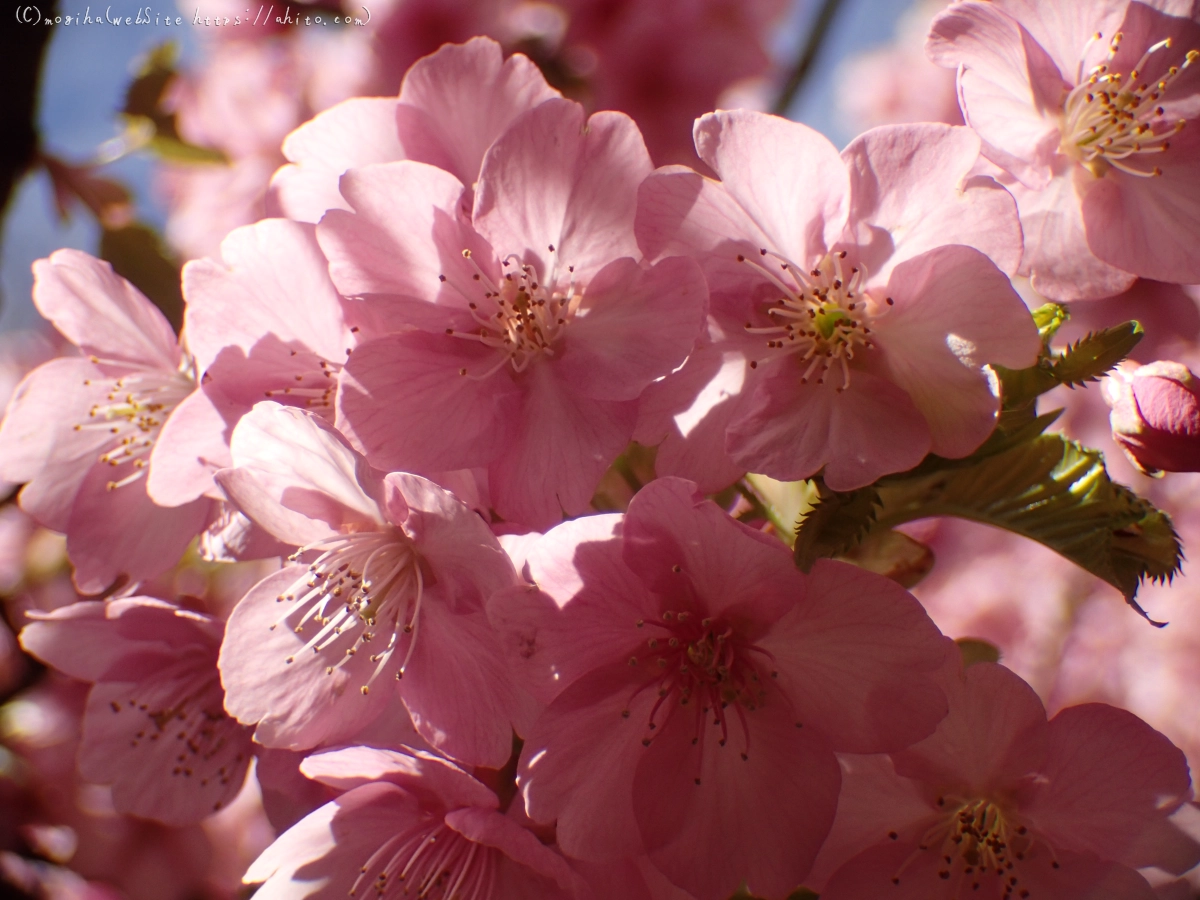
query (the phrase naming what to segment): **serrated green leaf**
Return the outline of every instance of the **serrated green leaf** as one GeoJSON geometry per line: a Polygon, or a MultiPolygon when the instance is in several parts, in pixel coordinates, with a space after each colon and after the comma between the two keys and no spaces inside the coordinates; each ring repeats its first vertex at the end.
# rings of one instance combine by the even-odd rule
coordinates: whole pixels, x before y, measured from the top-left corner
{"type": "Polygon", "coordinates": [[[117,273],[128,280],[161,310],[177,333],[181,325],[183,308],[179,265],[165,252],[156,233],[145,225],[135,223],[121,228],[107,228],[102,231],[99,253],[101,258],[111,263],[117,273]]]}
{"type": "Polygon", "coordinates": [[[1143,579],[1170,580],[1179,569],[1182,556],[1179,542],[1168,517],[1127,488],[1110,480],[1100,452],[1080,446],[1058,434],[1042,434],[1037,438],[964,466],[918,476],[889,476],[876,485],[881,506],[875,528],[890,528],[907,521],[932,516],[956,516],[1000,527],[1042,543],[1119,589],[1133,607],[1141,611],[1134,598],[1143,579]]]}
{"type": "Polygon", "coordinates": [[[817,479],[817,496],[813,507],[797,521],[794,552],[797,566],[805,572],[810,571],[816,560],[845,553],[854,547],[870,528],[874,520],[879,500],[876,490],[870,486],[847,492],[835,492],[830,489],[817,479]]]}
{"type": "Polygon", "coordinates": [[[1128,355],[1144,335],[1141,325],[1135,320],[1097,332],[1089,333],[1062,352],[1052,363],[1051,373],[1059,384],[1077,386],[1096,381],[1128,355]]]}

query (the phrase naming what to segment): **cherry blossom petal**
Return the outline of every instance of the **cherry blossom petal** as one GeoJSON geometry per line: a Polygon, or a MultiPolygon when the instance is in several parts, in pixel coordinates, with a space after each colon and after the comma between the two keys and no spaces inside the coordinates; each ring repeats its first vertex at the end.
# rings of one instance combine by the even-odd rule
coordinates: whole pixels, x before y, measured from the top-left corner
{"type": "Polygon", "coordinates": [[[985,791],[994,787],[1006,788],[1039,769],[1046,759],[1048,737],[1044,708],[1034,691],[1021,679],[1000,665],[980,663],[969,667],[962,677],[948,677],[943,682],[952,711],[932,736],[904,751],[893,754],[897,772],[902,776],[940,785],[952,785],[970,792],[985,791]]]}
{"type": "Polygon", "coordinates": [[[185,322],[189,348],[194,355],[199,373],[205,372],[225,347],[240,347],[248,353],[264,335],[272,334],[285,343],[296,342],[324,359],[342,361],[351,338],[343,322],[341,299],[329,278],[327,262],[318,245],[313,226],[281,219],[269,219],[232,231],[221,244],[221,262],[206,259],[188,263],[182,275],[187,306],[185,322]]]}
{"type": "Polygon", "coordinates": [[[634,812],[633,773],[647,752],[640,739],[655,699],[652,691],[638,691],[640,678],[624,662],[594,670],[575,682],[555,700],[526,737],[518,778],[530,817],[541,823],[557,822],[556,839],[564,854],[589,861],[642,855],[645,851],[634,812]]]}
{"type": "Polygon", "coordinates": [[[299,768],[308,777],[341,791],[346,791],[368,784],[381,781],[394,784],[413,794],[431,794],[450,807],[476,807],[484,809],[498,808],[498,801],[494,793],[453,763],[427,752],[406,747],[401,751],[362,746],[353,746],[317,753],[306,757],[299,768]]]}
{"type": "Polygon", "coordinates": [[[905,391],[886,379],[864,371],[854,371],[849,389],[839,392],[833,384],[799,384],[796,370],[785,359],[779,369],[760,382],[751,402],[731,424],[726,435],[726,449],[733,460],[747,470],[787,481],[809,478],[825,467],[825,481],[833,490],[849,490],[869,484],[882,475],[914,467],[931,449],[931,436],[923,415],[905,391]]]}
{"type": "Polygon", "coordinates": [[[228,426],[226,418],[203,389],[197,389],[176,407],[160,431],[151,454],[149,471],[146,480],[147,493],[156,504],[170,507],[183,505],[215,490],[213,477],[217,471],[232,465],[232,457],[227,441],[228,426]]]}
{"type": "Polygon", "coordinates": [[[332,428],[315,416],[265,400],[242,418],[232,436],[231,450],[235,468],[221,471],[216,477],[228,495],[249,517],[279,539],[298,546],[326,537],[348,522],[378,527],[385,522],[376,499],[368,495],[361,486],[364,464],[332,428]]]}
{"type": "Polygon", "coordinates": [[[406,158],[432,164],[449,171],[468,187],[477,181],[486,151],[520,114],[547,100],[562,96],[548,85],[539,68],[525,56],[517,53],[505,60],[501,46],[489,37],[475,37],[461,45],[448,45],[415,63],[404,77],[396,113],[400,145],[406,158]]]}
{"type": "Polygon", "coordinates": [[[711,733],[698,753],[692,741],[693,717],[678,709],[653,741],[638,766],[633,786],[635,814],[653,861],[672,881],[701,900],[725,900],[744,880],[753,894],[783,898],[798,886],[808,872],[834,818],[840,775],[837,762],[820,735],[803,728],[797,728],[782,696],[775,695],[760,708],[747,713],[748,729],[745,748],[735,736],[721,747],[711,733]]]}
{"type": "Polygon", "coordinates": [[[339,387],[337,427],[380,468],[431,473],[487,465],[513,438],[519,414],[520,391],[506,370],[480,378],[497,363],[495,352],[478,344],[448,336],[412,332],[380,338],[358,347],[343,371],[339,387]]]}
{"type": "Polygon", "coordinates": [[[66,527],[68,555],[76,569],[73,577],[78,590],[83,594],[99,593],[111,587],[120,575],[126,575],[133,581],[142,581],[161,574],[175,565],[191,542],[204,527],[210,505],[206,497],[173,509],[159,506],[146,495],[145,480],[111,489],[110,466],[96,465],[89,470],[75,497],[66,527]]]}
{"type": "Polygon", "coordinates": [[[1106,859],[1120,859],[1138,835],[1192,796],[1187,764],[1182,752],[1166,738],[1130,712],[1101,704],[1085,704],[1060,711],[1049,724],[1045,778],[1028,810],[1035,827],[1057,847],[1095,853],[1106,859]]]}
{"type": "Polygon", "coordinates": [[[960,77],[960,100],[968,123],[989,147],[984,153],[1032,188],[1044,188],[1048,175],[1045,166],[1058,144],[1058,125],[1054,113],[1060,109],[1065,77],[1073,79],[1076,72],[1062,73],[1043,49],[1024,28],[997,4],[969,0],[946,10],[934,19],[926,48],[931,60],[948,68],[967,67],[960,77]]]}
{"type": "Polygon", "coordinates": [[[404,152],[397,137],[396,118],[397,99],[393,97],[355,97],[323,111],[288,135],[283,142],[282,152],[291,163],[281,167],[271,179],[271,187],[282,210],[289,219],[317,223],[329,209],[351,209],[338,189],[339,177],[348,170],[372,164],[404,159],[404,152]]]}
{"type": "Polygon", "coordinates": [[[537,711],[530,701],[512,682],[494,634],[483,612],[453,612],[434,586],[421,606],[419,630],[408,666],[398,688],[418,732],[436,749],[468,765],[501,769],[512,754],[512,731],[525,732],[537,711]]]}
{"type": "Polygon", "coordinates": [[[1029,190],[1019,183],[1006,185],[1017,201],[1025,237],[1025,252],[1019,272],[1030,276],[1033,288],[1047,298],[1063,302],[1112,296],[1127,290],[1136,279],[1135,275],[1110,265],[1094,256],[1088,247],[1079,196],[1080,188],[1095,187],[1095,179],[1088,173],[1061,164],[1055,175],[1041,190],[1029,190]]]}
{"type": "Polygon", "coordinates": [[[886,290],[895,305],[873,323],[881,347],[885,348],[885,364],[891,381],[906,392],[928,423],[933,452],[952,459],[965,456],[978,447],[992,431],[1000,401],[984,365],[997,364],[1016,369],[1034,365],[1042,342],[1027,309],[1006,278],[981,252],[960,245],[941,246],[896,266],[886,290]]]}
{"type": "Polygon", "coordinates": [[[672,610],[676,602],[699,617],[753,618],[763,627],[804,601],[807,586],[786,550],[775,538],[737,522],[714,503],[697,494],[695,484],[678,478],[660,478],[640,490],[631,501],[623,527],[625,563],[653,590],[662,596],[661,604],[672,610]]]}
{"type": "Polygon", "coordinates": [[[1160,162],[1161,176],[1147,178],[1111,171],[1083,197],[1082,218],[1089,249],[1104,262],[1146,278],[1186,284],[1200,282],[1200,262],[1195,251],[1194,237],[1200,229],[1200,139],[1194,127],[1187,128],[1171,139],[1171,149],[1160,162]]]}
{"type": "Polygon", "coordinates": [[[329,261],[329,275],[342,295],[393,294],[429,301],[453,290],[439,276],[444,276],[454,284],[469,285],[474,271],[462,255],[462,250],[471,249],[477,259],[486,262],[493,257],[489,249],[462,218],[458,209],[464,186],[453,175],[433,166],[407,160],[352,169],[341,177],[341,191],[355,211],[331,210],[316,229],[320,246],[329,261]]]}
{"type": "Polygon", "coordinates": [[[821,134],[799,123],[747,110],[710,113],[697,120],[694,131],[698,155],[720,175],[724,187],[763,232],[774,239],[769,245],[803,266],[822,256],[845,226],[849,196],[849,183],[846,169],[832,144],[821,134]]]}
{"type": "Polygon", "coordinates": [[[707,287],[699,267],[689,259],[667,258],[646,271],[630,258],[613,261],[598,272],[587,287],[582,308],[567,333],[565,350],[554,366],[558,377],[582,394],[597,400],[636,400],[651,382],[683,364],[703,329],[706,316],[707,287]]]}
{"type": "Polygon", "coordinates": [[[173,330],[161,312],[134,286],[114,272],[110,264],[77,250],[63,249],[34,264],[34,302],[40,312],[71,342],[87,354],[118,363],[130,363],[171,370],[177,369],[181,358],[173,330]]]}
{"type": "Polygon", "coordinates": [[[376,669],[364,653],[332,672],[329,660],[338,658],[343,651],[338,643],[323,655],[304,649],[316,626],[309,624],[307,633],[295,633],[287,622],[290,605],[277,599],[285,595],[306,572],[304,565],[291,565],[265,579],[249,591],[232,612],[218,663],[226,693],[226,709],[243,724],[256,726],[255,740],[267,746],[298,750],[348,740],[391,705],[394,714],[404,715],[394,689],[394,678],[389,671],[379,689],[364,694],[359,689],[376,669]]]}
{"type": "Polygon", "coordinates": [[[876,128],[855,139],[842,153],[851,177],[850,229],[855,233],[860,261],[867,265],[873,281],[883,283],[897,264],[945,244],[963,244],[980,250],[1007,274],[1015,273],[1022,254],[1022,236],[1015,203],[1006,191],[990,179],[968,177],[980,154],[979,137],[968,128],[929,123],[876,128]]]}
{"type": "Polygon", "coordinates": [[[772,654],[783,691],[792,699],[798,720],[821,731],[835,750],[854,753],[898,751],[930,735],[949,709],[937,672],[954,648],[947,642],[913,596],[889,579],[839,562],[819,560],[810,575],[806,599],[777,621],[760,645],[772,654]]]}
{"type": "Polygon", "coordinates": [[[598,270],[613,259],[639,256],[633,229],[638,184],[653,170],[638,128],[629,117],[617,112],[600,112],[585,120],[583,108],[572,101],[552,99],[521,115],[495,143],[484,159],[475,201],[474,218],[476,229],[496,247],[518,253],[526,263],[535,264],[543,279],[550,281],[550,273],[572,265],[576,277],[586,285],[598,270]]]}
{"type": "Polygon", "coordinates": [[[523,871],[516,878],[502,879],[498,890],[493,893],[494,900],[525,900],[532,897],[545,897],[550,900],[560,893],[564,900],[575,895],[571,890],[576,877],[562,856],[540,842],[533,833],[517,824],[514,820],[492,809],[474,807],[451,810],[445,817],[446,824],[475,843],[501,850],[508,859],[518,864],[523,871]],[[525,893],[516,892],[524,885],[525,893]]]}
{"type": "Polygon", "coordinates": [[[630,441],[636,421],[636,401],[599,401],[576,393],[552,368],[553,364],[538,360],[525,375],[523,404],[505,446],[489,466],[489,485],[495,510],[502,518],[537,528],[546,528],[562,520],[564,512],[569,516],[581,514],[588,506],[603,473],[630,441]]]}

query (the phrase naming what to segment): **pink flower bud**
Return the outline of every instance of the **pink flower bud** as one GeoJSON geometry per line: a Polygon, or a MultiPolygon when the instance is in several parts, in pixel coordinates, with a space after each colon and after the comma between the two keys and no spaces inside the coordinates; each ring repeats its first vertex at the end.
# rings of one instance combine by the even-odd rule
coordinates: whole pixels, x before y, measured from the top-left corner
{"type": "Polygon", "coordinates": [[[1133,369],[1120,369],[1104,382],[1103,392],[1111,409],[1110,420],[1114,438],[1138,468],[1149,474],[1165,471],[1200,471],[1200,384],[1185,366],[1172,361],[1158,361],[1133,369]]]}

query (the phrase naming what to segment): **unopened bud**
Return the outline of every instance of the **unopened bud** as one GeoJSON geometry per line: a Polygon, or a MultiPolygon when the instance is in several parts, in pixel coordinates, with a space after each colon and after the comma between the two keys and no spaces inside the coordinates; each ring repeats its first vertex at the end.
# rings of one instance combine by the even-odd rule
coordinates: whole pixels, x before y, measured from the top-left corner
{"type": "Polygon", "coordinates": [[[1104,382],[1103,393],[1111,409],[1110,420],[1114,439],[1141,471],[1152,474],[1164,471],[1200,471],[1200,383],[1184,365],[1170,361],[1157,361],[1148,365],[1118,369],[1104,382]]]}

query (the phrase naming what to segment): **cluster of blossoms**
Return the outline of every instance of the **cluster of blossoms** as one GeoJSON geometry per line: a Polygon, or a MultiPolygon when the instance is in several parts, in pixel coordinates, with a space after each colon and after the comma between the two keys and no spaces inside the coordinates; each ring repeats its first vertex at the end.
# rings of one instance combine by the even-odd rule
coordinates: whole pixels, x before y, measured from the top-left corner
{"type": "MultiPolygon", "coordinates": [[[[705,113],[693,125],[697,166],[656,166],[634,118],[567,99],[530,59],[484,36],[445,46],[408,68],[397,97],[349,98],[287,134],[270,195],[280,214],[232,229],[215,254],[184,266],[185,321],[180,335],[136,288],[89,254],[64,249],[35,264],[34,303],[74,350],[35,367],[16,388],[0,428],[0,479],[22,487],[19,507],[40,526],[63,534],[79,601],[31,610],[19,641],[31,656],[91,687],[82,704],[78,772],[110,790],[115,810],[177,827],[225,814],[255,782],[277,836],[243,872],[259,897],[463,900],[723,900],[738,892],[781,900],[802,886],[827,899],[1155,898],[1151,884],[1200,863],[1188,759],[1169,739],[1126,710],[1093,701],[1048,711],[1032,687],[1003,665],[969,661],[900,583],[846,561],[823,558],[802,572],[776,528],[741,514],[746,474],[849,493],[937,458],[962,461],[992,435],[1002,406],[997,371],[1036,366],[1044,343],[1013,278],[1056,301],[1111,297],[1142,277],[1178,284],[1200,281],[1200,156],[1194,148],[1200,15],[1176,2],[964,0],[935,17],[927,46],[933,60],[956,69],[965,124],[880,125],[838,150],[810,127],[749,109],[705,113]],[[197,594],[169,574],[201,563],[253,569],[254,583],[197,594]],[[637,474],[630,442],[657,448],[652,470],[637,474]],[[605,504],[612,470],[626,474],[632,494],[605,504]]],[[[1114,433],[1143,470],[1200,469],[1200,390],[1179,362],[1123,370],[1106,384],[1114,433]]]]}

